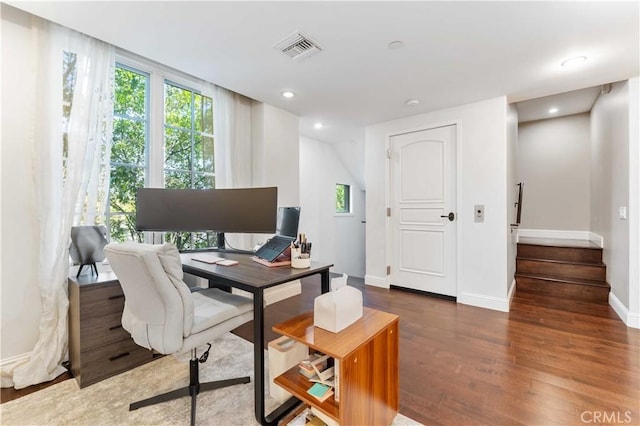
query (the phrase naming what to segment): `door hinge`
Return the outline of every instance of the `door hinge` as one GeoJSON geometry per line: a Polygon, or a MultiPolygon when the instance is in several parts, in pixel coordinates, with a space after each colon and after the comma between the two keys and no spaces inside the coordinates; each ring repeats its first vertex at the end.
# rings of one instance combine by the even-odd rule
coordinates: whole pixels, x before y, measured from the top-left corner
{"type": "Polygon", "coordinates": [[[391,159],[392,157],[392,153],[391,149],[387,149],[386,152],[387,159],[391,159]]]}
{"type": "Polygon", "coordinates": [[[391,216],[391,208],[387,208],[386,214],[388,218],[389,217],[391,216]]]}
{"type": "Polygon", "coordinates": [[[386,274],[389,275],[391,274],[391,267],[389,264],[386,268],[386,274]]]}

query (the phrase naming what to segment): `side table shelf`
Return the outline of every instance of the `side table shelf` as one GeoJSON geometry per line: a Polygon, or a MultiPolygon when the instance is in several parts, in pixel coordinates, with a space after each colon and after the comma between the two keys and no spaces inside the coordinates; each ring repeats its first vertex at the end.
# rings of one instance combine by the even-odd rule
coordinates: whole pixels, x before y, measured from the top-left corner
{"type": "Polygon", "coordinates": [[[396,416],[399,408],[398,350],[398,316],[365,307],[363,317],[339,333],[333,333],[313,326],[313,312],[306,313],[274,326],[273,330],[334,358],[336,363],[340,363],[339,374],[337,378],[340,397],[337,403],[332,395],[322,403],[306,392],[312,383],[300,374],[296,366],[275,378],[274,382],[307,404],[319,410],[342,425],[384,424],[390,425],[396,416]]]}
{"type": "Polygon", "coordinates": [[[154,355],[151,351],[137,345],[126,330],[122,329],[121,318],[124,306],[124,295],[115,275],[111,272],[103,272],[99,276],[85,275],[69,278],[69,355],[72,374],[81,388],[141,365],[154,359],[154,355]]]}

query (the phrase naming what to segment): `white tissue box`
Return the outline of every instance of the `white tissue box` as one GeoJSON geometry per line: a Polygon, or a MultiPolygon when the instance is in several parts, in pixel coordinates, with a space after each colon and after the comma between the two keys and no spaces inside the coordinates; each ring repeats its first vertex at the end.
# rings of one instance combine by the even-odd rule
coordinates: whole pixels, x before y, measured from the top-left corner
{"type": "Polygon", "coordinates": [[[314,303],[314,326],[336,333],[347,327],[363,316],[363,299],[361,291],[351,287],[346,286],[334,291],[323,294],[315,298],[314,303]]]}

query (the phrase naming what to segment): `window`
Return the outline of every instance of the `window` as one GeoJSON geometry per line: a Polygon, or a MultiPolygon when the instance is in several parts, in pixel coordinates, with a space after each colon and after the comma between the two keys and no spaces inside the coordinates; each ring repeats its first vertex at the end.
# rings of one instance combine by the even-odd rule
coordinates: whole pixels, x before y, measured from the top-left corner
{"type": "Polygon", "coordinates": [[[344,214],[345,213],[351,213],[351,202],[350,185],[344,184],[336,184],[336,213],[344,214]]]}
{"type": "MultiPolygon", "coordinates": [[[[165,99],[164,130],[164,179],[166,188],[187,189],[208,189],[215,188],[214,158],[213,117],[213,103],[211,98],[202,95],[193,90],[166,80],[164,85],[165,99]]],[[[208,247],[217,244],[217,235],[212,233],[165,233],[165,240],[175,243],[180,250],[208,247]]]]}
{"type": "MultiPolygon", "coordinates": [[[[109,195],[106,222],[110,240],[116,242],[132,241],[143,242],[152,242],[154,234],[135,231],[136,194],[139,187],[153,187],[206,189],[215,187],[213,120],[213,100],[191,87],[198,87],[199,82],[146,62],[126,56],[120,56],[114,70],[113,129],[110,154],[109,195]]],[[[68,142],[68,129],[76,77],[76,54],[64,51],[62,64],[63,78],[63,98],[62,137],[63,161],[67,162],[68,142]]],[[[165,233],[165,240],[176,243],[180,250],[190,249],[217,245],[217,235],[212,233],[165,233]]]]}
{"type": "Polygon", "coordinates": [[[74,52],[63,51],[63,115],[62,122],[63,136],[62,134],[63,143],[62,147],[63,151],[63,169],[66,174],[67,159],[68,157],[68,130],[73,98],[73,93],[77,76],[77,56],[74,52]]]}
{"type": "Polygon", "coordinates": [[[148,174],[149,124],[149,74],[118,64],[115,70],[115,87],[113,125],[113,137],[111,151],[110,198],[107,218],[111,241],[124,241],[131,240],[143,243],[143,234],[135,230],[135,211],[136,189],[145,186],[148,174]]]}

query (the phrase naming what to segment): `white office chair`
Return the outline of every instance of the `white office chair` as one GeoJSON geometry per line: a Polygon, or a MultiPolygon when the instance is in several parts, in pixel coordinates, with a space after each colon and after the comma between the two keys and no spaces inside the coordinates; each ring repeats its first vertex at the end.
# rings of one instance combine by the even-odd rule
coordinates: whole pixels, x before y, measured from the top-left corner
{"type": "Polygon", "coordinates": [[[122,287],[125,297],[125,304],[122,319],[122,327],[127,330],[138,345],[154,350],[162,354],[178,354],[191,350],[190,371],[190,385],[186,387],[130,404],[131,410],[191,395],[191,425],[195,425],[196,396],[201,392],[249,382],[251,378],[245,377],[200,384],[198,363],[206,361],[211,345],[199,359],[196,353],[196,348],[210,342],[225,333],[254,318],[252,300],[216,289],[206,289],[192,293],[184,282],[181,261],[178,251],[174,244],[153,245],[132,243],[118,244],[111,243],[105,247],[105,253],[122,287]]]}

